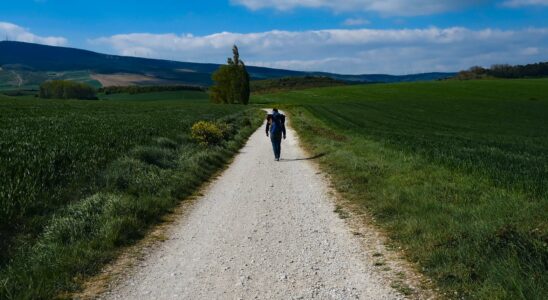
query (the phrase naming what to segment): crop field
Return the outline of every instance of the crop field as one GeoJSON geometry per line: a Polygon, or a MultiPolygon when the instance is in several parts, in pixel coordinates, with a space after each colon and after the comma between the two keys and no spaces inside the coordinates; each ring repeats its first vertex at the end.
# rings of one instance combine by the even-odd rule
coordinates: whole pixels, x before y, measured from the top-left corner
{"type": "Polygon", "coordinates": [[[76,71],[54,72],[31,71],[19,69],[0,69],[0,91],[26,90],[31,89],[35,90],[39,88],[40,84],[47,80],[71,80],[87,84],[97,88],[101,87],[100,82],[92,78],[90,71],[76,71]]]}
{"type": "Polygon", "coordinates": [[[166,91],[162,92],[151,92],[147,93],[127,94],[129,93],[111,94],[108,95],[104,94],[99,94],[99,98],[102,100],[131,101],[158,101],[158,99],[162,99],[162,101],[170,100],[177,101],[184,101],[188,103],[193,102],[203,103],[209,101],[209,97],[208,94],[200,91],[166,91]]]}
{"type": "Polygon", "coordinates": [[[257,80],[251,81],[251,91],[256,94],[261,94],[297,90],[325,87],[342,86],[350,84],[347,82],[325,77],[290,77],[288,78],[257,80]]]}
{"type": "Polygon", "coordinates": [[[37,100],[30,98],[0,96],[0,299],[23,298],[52,298],[60,292],[77,288],[76,278],[82,278],[97,271],[103,263],[115,256],[117,247],[131,242],[143,234],[148,226],[156,222],[182,199],[192,194],[197,187],[223,166],[261,122],[255,109],[238,106],[210,105],[201,94],[193,100],[183,101],[174,99],[151,101],[93,101],[37,100]],[[228,123],[223,144],[208,147],[199,145],[190,137],[190,127],[198,120],[228,123]]]}
{"type": "Polygon", "coordinates": [[[448,298],[471,298],[546,299],[548,291],[548,96],[548,80],[509,80],[459,81],[338,87],[255,96],[254,102],[281,106],[290,112],[291,122],[313,154],[326,153],[320,160],[324,169],[333,175],[334,184],[341,193],[373,214],[377,224],[386,229],[395,245],[403,248],[410,259],[417,263],[422,272],[431,276],[448,298]]]}

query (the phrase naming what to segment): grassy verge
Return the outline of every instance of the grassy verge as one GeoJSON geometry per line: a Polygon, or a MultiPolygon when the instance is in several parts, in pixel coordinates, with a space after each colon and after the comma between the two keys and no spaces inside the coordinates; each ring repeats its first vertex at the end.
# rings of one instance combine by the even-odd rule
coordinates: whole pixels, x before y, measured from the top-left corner
{"type": "MultiPolygon", "coordinates": [[[[9,256],[5,256],[0,271],[0,299],[39,299],[56,297],[61,291],[77,290],[79,279],[97,272],[104,264],[116,256],[121,246],[129,244],[140,238],[152,224],[156,223],[180,201],[191,194],[233,156],[262,121],[262,114],[254,109],[214,106],[207,104],[182,104],[166,102],[150,103],[64,103],[12,102],[5,100],[3,109],[26,110],[25,105],[40,106],[51,110],[34,112],[41,115],[55,114],[55,118],[23,118],[26,113],[17,116],[12,114],[12,122],[20,122],[19,131],[41,125],[71,123],[73,131],[64,130],[59,141],[55,137],[60,132],[30,132],[22,146],[32,142],[49,143],[50,157],[39,158],[37,167],[48,166],[51,159],[66,169],[42,168],[42,172],[31,173],[34,177],[30,183],[53,177],[62,182],[42,185],[43,190],[35,190],[35,184],[25,185],[27,196],[36,191],[37,195],[52,195],[56,197],[40,199],[43,212],[38,215],[34,209],[26,209],[15,219],[21,226],[16,227],[15,241],[10,244],[9,256]],[[201,118],[228,124],[224,142],[217,146],[202,146],[191,139],[189,129],[193,122],[201,118]],[[80,122],[66,115],[67,111],[80,113],[80,122]],[[89,178],[93,188],[86,188],[84,178],[89,178]],[[102,158],[106,155],[109,160],[89,160],[94,157],[102,158]],[[94,133],[86,126],[91,126],[99,131],[94,133]],[[70,160],[66,166],[60,156],[70,160]],[[53,172],[43,177],[38,175],[48,171],[53,172]],[[57,145],[63,153],[54,153],[57,145]],[[69,176],[64,173],[69,166],[69,176]],[[86,166],[93,169],[79,170],[86,166]],[[123,128],[114,130],[109,126],[123,128]],[[145,119],[132,124],[140,118],[145,119]]],[[[20,143],[9,143],[7,139],[0,149],[8,151],[20,143]]],[[[4,137],[12,137],[12,130],[3,130],[4,137]]],[[[25,157],[29,153],[25,152],[11,158],[25,157]]],[[[18,164],[25,166],[25,160],[19,160],[18,164]]],[[[1,168],[2,173],[13,169],[1,168]]]]}
{"type": "Polygon", "coordinates": [[[258,100],[279,103],[291,112],[292,123],[306,145],[315,153],[328,153],[320,159],[322,167],[332,175],[336,187],[345,196],[373,214],[379,225],[386,229],[393,241],[404,248],[410,260],[417,262],[423,272],[433,278],[448,298],[513,299],[545,299],[548,294],[548,223],[548,190],[548,164],[546,154],[548,147],[547,127],[548,105],[545,80],[506,81],[426,83],[321,89],[263,96],[258,100]]]}

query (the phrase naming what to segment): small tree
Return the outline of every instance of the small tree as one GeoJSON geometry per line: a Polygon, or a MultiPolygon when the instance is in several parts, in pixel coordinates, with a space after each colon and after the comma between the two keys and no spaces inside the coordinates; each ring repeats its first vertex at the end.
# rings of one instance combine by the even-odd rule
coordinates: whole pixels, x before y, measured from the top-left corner
{"type": "Polygon", "coordinates": [[[223,103],[234,104],[238,103],[243,104],[248,104],[250,96],[250,77],[245,65],[240,59],[238,46],[234,45],[233,50],[233,57],[227,59],[227,64],[221,66],[217,71],[213,73],[212,78],[215,84],[211,89],[210,97],[213,102],[218,103],[223,103]]]}
{"type": "Polygon", "coordinates": [[[210,95],[211,100],[216,103],[230,103],[228,99],[231,92],[232,84],[231,80],[232,76],[231,73],[232,73],[231,69],[229,65],[222,65],[217,71],[213,73],[212,78],[216,84],[211,88],[210,95]]]}

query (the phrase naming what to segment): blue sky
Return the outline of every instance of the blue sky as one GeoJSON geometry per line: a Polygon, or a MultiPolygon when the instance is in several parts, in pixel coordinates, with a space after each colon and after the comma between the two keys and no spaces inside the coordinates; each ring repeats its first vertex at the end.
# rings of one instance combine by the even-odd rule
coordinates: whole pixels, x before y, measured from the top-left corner
{"type": "Polygon", "coordinates": [[[106,0],[19,0],[0,2],[0,35],[17,40],[75,47],[116,54],[201,62],[222,62],[229,53],[231,44],[238,43],[248,64],[303,70],[317,70],[352,74],[363,73],[382,73],[401,74],[434,71],[455,71],[474,65],[488,66],[495,63],[526,63],[548,60],[548,0],[328,0],[215,0],[207,1],[161,0],[152,1],[106,0]]]}

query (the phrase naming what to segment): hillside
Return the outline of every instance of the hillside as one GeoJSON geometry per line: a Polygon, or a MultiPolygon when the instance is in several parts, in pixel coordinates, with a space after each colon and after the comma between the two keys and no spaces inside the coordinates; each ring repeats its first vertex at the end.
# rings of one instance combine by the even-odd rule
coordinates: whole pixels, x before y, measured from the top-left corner
{"type": "MultiPolygon", "coordinates": [[[[10,88],[33,87],[37,84],[50,78],[59,78],[73,72],[85,73],[85,77],[79,76],[77,81],[88,81],[95,85],[104,85],[109,82],[113,84],[186,84],[207,86],[211,84],[211,73],[218,68],[218,64],[195,63],[121,56],[104,54],[78,49],[9,41],[1,41],[0,46],[0,88],[6,89],[10,88]],[[98,73],[101,77],[91,76],[98,73]]],[[[378,75],[346,75],[318,72],[304,72],[249,66],[248,70],[254,80],[288,77],[323,76],[343,81],[362,82],[399,82],[433,80],[454,76],[454,73],[430,73],[399,76],[376,74],[378,75]]]]}

